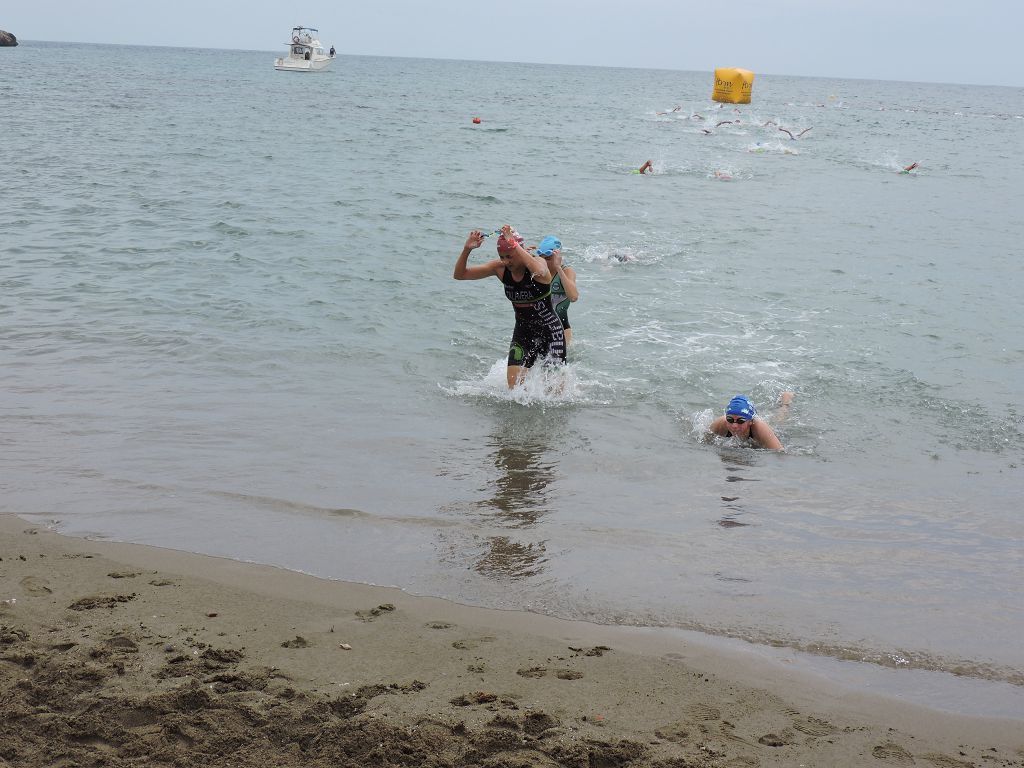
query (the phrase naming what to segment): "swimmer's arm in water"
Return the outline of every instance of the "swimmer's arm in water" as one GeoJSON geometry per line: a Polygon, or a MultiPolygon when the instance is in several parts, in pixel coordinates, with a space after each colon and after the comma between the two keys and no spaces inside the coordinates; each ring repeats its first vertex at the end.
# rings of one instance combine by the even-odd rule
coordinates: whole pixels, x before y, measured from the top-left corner
{"type": "MultiPolygon", "coordinates": [[[[760,447],[770,450],[783,451],[784,447],[771,426],[761,419],[756,417],[751,423],[751,435],[760,447]]],[[[774,414],[774,419],[777,424],[781,423],[788,415],[790,406],[794,397],[794,393],[790,391],[783,391],[779,397],[779,402],[774,414]]]]}
{"type": "Polygon", "coordinates": [[[783,446],[772,428],[760,418],[756,417],[751,421],[750,432],[751,436],[758,446],[765,449],[780,451],[784,450],[783,446]]]}
{"type": "Polygon", "coordinates": [[[564,265],[560,253],[556,253],[551,261],[556,273],[561,277],[563,286],[565,290],[566,295],[571,302],[575,302],[579,299],[579,294],[576,282],[576,275],[575,270],[570,267],[564,265]]]}
{"type": "Polygon", "coordinates": [[[779,402],[774,413],[773,420],[776,424],[780,424],[788,417],[792,401],[795,395],[792,391],[783,391],[779,397],[779,402]]]}
{"type": "Polygon", "coordinates": [[[553,278],[548,269],[546,261],[541,257],[534,254],[529,251],[516,241],[512,233],[513,229],[510,225],[506,225],[501,228],[503,233],[510,242],[516,242],[516,248],[518,255],[522,258],[533,277],[538,282],[544,284],[550,284],[553,278]]]}
{"type": "Polygon", "coordinates": [[[454,280],[475,280],[498,275],[498,270],[501,266],[500,260],[495,259],[485,264],[469,266],[467,262],[471,252],[482,244],[485,236],[480,230],[473,230],[469,235],[456,262],[453,274],[454,280]]]}

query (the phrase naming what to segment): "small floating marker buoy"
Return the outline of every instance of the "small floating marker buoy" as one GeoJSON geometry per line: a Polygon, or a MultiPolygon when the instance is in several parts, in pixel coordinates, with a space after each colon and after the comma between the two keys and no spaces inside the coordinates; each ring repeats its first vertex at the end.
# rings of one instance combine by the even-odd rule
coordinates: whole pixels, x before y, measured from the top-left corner
{"type": "Polygon", "coordinates": [[[477,117],[473,117],[472,119],[472,123],[475,124],[481,124],[481,118],[477,117]]]}

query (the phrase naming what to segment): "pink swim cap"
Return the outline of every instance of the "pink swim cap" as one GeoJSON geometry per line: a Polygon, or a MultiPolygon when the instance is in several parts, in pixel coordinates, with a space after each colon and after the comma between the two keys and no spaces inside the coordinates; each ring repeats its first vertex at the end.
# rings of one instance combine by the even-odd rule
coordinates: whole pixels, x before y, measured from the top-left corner
{"type": "MultiPolygon", "coordinates": [[[[496,245],[498,253],[508,253],[513,251],[514,249],[513,243],[511,242],[503,234],[498,237],[496,245]]],[[[517,231],[513,230],[511,231],[516,243],[520,245],[524,244],[524,240],[517,231]]]]}

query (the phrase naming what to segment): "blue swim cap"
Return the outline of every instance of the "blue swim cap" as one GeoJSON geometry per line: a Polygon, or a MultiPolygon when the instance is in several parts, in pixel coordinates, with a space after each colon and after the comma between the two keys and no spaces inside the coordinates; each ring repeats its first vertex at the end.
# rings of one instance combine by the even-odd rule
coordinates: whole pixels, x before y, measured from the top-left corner
{"type": "Polygon", "coordinates": [[[553,236],[547,236],[542,239],[537,248],[537,254],[546,257],[553,255],[553,252],[562,248],[561,243],[559,239],[553,236]]]}
{"type": "Polygon", "coordinates": [[[729,403],[725,411],[725,415],[734,415],[743,417],[749,420],[754,418],[756,413],[754,407],[744,395],[736,395],[729,403]]]}

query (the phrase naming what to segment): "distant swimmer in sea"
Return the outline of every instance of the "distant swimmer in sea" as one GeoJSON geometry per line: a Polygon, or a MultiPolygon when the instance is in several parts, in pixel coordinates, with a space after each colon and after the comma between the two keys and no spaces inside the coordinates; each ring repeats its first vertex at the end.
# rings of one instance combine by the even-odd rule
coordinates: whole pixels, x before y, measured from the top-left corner
{"type": "MultiPolygon", "coordinates": [[[[711,434],[753,444],[756,447],[772,450],[783,450],[783,445],[771,427],[757,415],[754,407],[744,395],[737,395],[730,401],[725,410],[725,414],[716,418],[710,425],[708,429],[711,434]]],[[[793,392],[786,391],[781,393],[777,413],[781,421],[786,415],[794,396],[793,392]]]]}
{"type": "Polygon", "coordinates": [[[682,105],[678,105],[672,109],[668,111],[661,112],[657,112],[656,115],[660,115],[659,116],[678,112],[682,109],[682,105]]]}
{"type": "Polygon", "coordinates": [[[642,175],[648,172],[653,172],[652,160],[648,160],[638,169],[632,172],[642,175]]]}
{"type": "Polygon", "coordinates": [[[551,284],[551,303],[562,324],[566,346],[570,345],[572,338],[572,331],[567,314],[570,304],[576,302],[579,297],[579,292],[577,287],[575,270],[564,263],[561,254],[562,245],[560,240],[556,237],[550,235],[543,238],[536,248],[536,253],[547,262],[549,271],[553,277],[551,284]]]}
{"type": "Polygon", "coordinates": [[[919,163],[915,161],[911,164],[903,168],[903,170],[899,173],[908,174],[919,167],[919,163]]]}
{"type": "Polygon", "coordinates": [[[526,371],[539,361],[565,362],[565,338],[562,324],[551,303],[551,285],[553,277],[544,259],[529,252],[523,246],[523,238],[509,225],[504,225],[496,243],[498,258],[481,265],[468,266],[467,261],[471,252],[483,243],[486,235],[477,229],[469,234],[454,268],[453,278],[457,280],[476,280],[494,276],[503,283],[506,297],[512,304],[515,315],[515,325],[508,355],[507,370],[507,383],[510,390],[519,383],[526,371]]]}
{"type": "Polygon", "coordinates": [[[728,181],[733,179],[732,175],[725,171],[715,169],[713,173],[714,177],[719,180],[724,181],[728,181]]]}
{"type": "Polygon", "coordinates": [[[792,141],[798,139],[813,128],[813,127],[806,128],[795,136],[794,136],[790,130],[780,127],[779,126],[778,130],[785,133],[789,136],[792,141]]]}
{"type": "Polygon", "coordinates": [[[725,120],[717,123],[715,127],[720,127],[720,126],[725,124],[740,123],[740,120],[725,120]]]}

